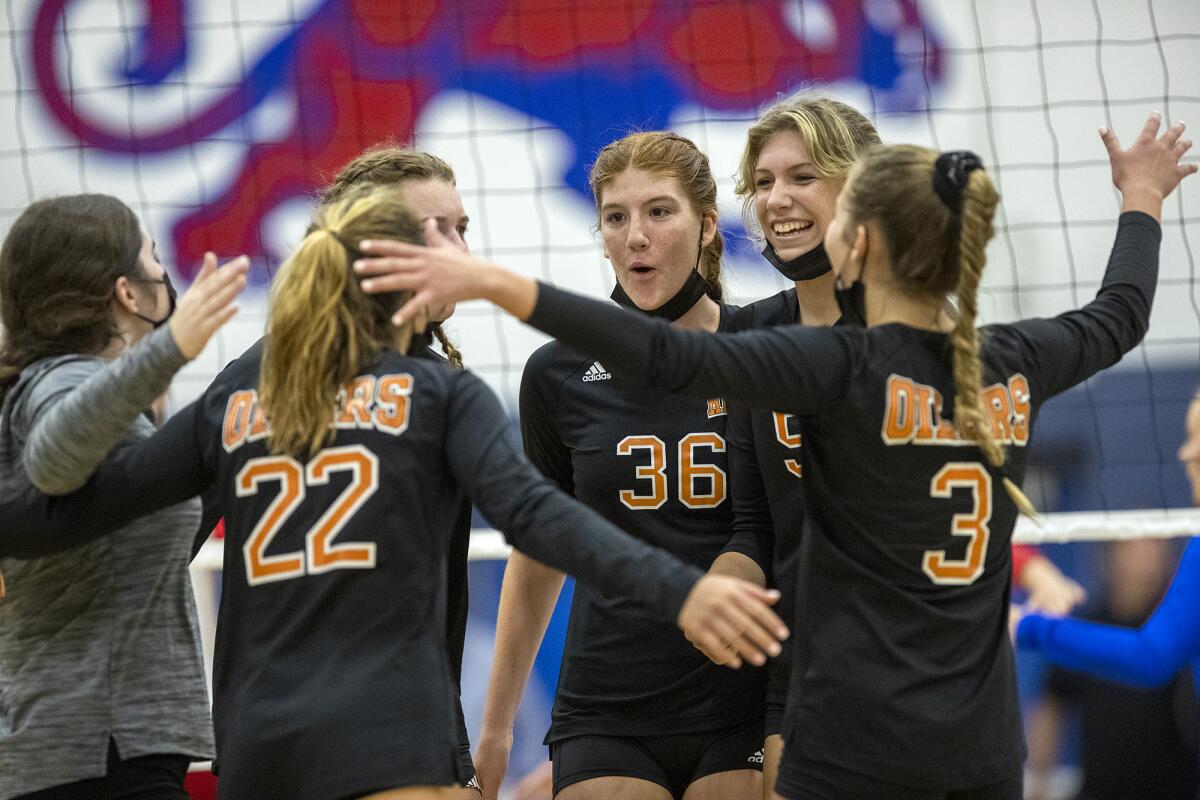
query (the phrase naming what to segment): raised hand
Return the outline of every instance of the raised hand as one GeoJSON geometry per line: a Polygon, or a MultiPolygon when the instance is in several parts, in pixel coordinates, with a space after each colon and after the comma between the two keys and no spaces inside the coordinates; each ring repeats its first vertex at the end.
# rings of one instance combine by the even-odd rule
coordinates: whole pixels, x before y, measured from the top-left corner
{"type": "Polygon", "coordinates": [[[361,287],[370,294],[409,290],[414,295],[393,317],[393,324],[401,325],[428,310],[442,308],[461,301],[480,299],[491,301],[518,318],[525,319],[531,314],[537,298],[537,285],[533,280],[511,272],[482,259],[475,258],[454,245],[438,230],[436,220],[429,219],[422,225],[427,246],[392,240],[362,241],[359,246],[361,251],[371,257],[354,262],[355,271],[362,279],[361,287]]]}
{"type": "Polygon", "coordinates": [[[695,584],[677,618],[677,623],[689,641],[706,654],[727,651],[723,664],[732,668],[739,668],[744,660],[756,665],[764,664],[767,657],[778,655],[781,649],[778,643],[788,637],[787,627],[768,606],[778,601],[779,591],[765,589],[743,580],[717,575],[706,575],[695,584]]]}
{"type": "Polygon", "coordinates": [[[1179,162],[1192,145],[1192,141],[1182,137],[1186,127],[1181,121],[1172,125],[1159,137],[1162,120],[1160,112],[1152,112],[1135,142],[1127,149],[1123,149],[1115,133],[1107,127],[1101,127],[1100,134],[1109,156],[1113,183],[1123,195],[1122,211],[1143,211],[1158,219],[1161,215],[1161,203],[1184,178],[1196,172],[1199,168],[1195,163],[1183,164],[1179,162]]]}
{"type": "Polygon", "coordinates": [[[198,356],[215,332],[236,315],[238,308],[234,301],[246,286],[246,277],[250,262],[244,255],[218,268],[215,253],[207,252],[202,267],[193,283],[179,299],[176,310],[168,322],[170,331],[182,354],[190,360],[198,356]]]}

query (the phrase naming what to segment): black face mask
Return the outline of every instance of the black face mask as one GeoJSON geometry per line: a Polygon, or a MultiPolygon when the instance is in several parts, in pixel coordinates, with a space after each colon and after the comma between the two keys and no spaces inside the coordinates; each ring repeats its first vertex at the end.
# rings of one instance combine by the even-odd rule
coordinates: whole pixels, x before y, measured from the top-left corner
{"type": "Polygon", "coordinates": [[[845,287],[839,278],[836,284],[834,293],[842,316],[843,323],[860,327],[867,327],[866,317],[865,286],[861,281],[857,281],[845,287]]]}
{"type": "Polygon", "coordinates": [[[135,312],[135,316],[150,324],[156,329],[167,323],[176,310],[177,304],[177,293],[168,273],[164,271],[162,279],[155,279],[140,277],[130,278],[135,282],[151,284],[161,284],[165,286],[168,298],[168,311],[163,318],[156,320],[135,312]]]}
{"type": "Polygon", "coordinates": [[[703,224],[698,242],[699,250],[695,266],[679,291],[664,304],[654,309],[648,310],[639,308],[625,291],[618,281],[610,297],[614,301],[621,305],[651,316],[663,318],[672,322],[683,316],[708,292],[709,284],[698,268],[702,251],[703,224]]]}
{"type": "Polygon", "coordinates": [[[830,271],[831,266],[822,241],[814,249],[788,261],[782,260],[771,244],[767,243],[761,253],[779,272],[792,281],[798,282],[810,280],[821,276],[830,271]]]}

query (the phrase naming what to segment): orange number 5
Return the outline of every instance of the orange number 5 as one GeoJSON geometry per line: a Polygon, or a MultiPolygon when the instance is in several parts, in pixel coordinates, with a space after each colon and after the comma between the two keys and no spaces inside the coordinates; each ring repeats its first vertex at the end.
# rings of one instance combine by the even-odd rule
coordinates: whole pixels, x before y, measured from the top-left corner
{"type": "Polygon", "coordinates": [[[965,559],[960,560],[947,559],[945,550],[925,551],[923,558],[922,569],[934,583],[945,585],[969,585],[979,578],[983,571],[990,531],[988,525],[991,516],[992,484],[991,476],[978,462],[952,462],[945,465],[934,477],[931,483],[931,497],[949,499],[956,488],[968,488],[972,491],[973,507],[970,514],[955,514],[952,519],[952,535],[968,537],[965,559]]]}

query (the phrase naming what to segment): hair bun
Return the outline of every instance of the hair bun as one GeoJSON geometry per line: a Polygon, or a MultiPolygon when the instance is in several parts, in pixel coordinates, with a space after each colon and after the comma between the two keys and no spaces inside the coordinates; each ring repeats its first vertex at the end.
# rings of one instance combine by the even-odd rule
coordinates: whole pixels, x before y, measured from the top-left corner
{"type": "Polygon", "coordinates": [[[933,173],[933,187],[935,192],[945,205],[956,213],[961,210],[963,191],[967,184],[970,172],[984,168],[981,158],[972,151],[961,150],[942,152],[935,161],[933,173]]]}

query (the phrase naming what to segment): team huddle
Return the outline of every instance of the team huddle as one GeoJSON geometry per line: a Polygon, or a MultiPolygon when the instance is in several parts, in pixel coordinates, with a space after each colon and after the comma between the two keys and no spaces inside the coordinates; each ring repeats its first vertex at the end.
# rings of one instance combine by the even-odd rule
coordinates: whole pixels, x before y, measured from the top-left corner
{"type": "Polygon", "coordinates": [[[264,338],[226,366],[198,400],[160,424],[153,407],[177,373],[235,313],[249,263],[208,258],[191,287],[178,298],[137,219],[118,199],[89,194],[34,202],[11,228],[0,256],[0,798],[183,798],[187,763],[213,758],[222,798],[496,798],[505,778],[516,713],[566,573],[578,578],[548,734],[553,796],[562,800],[709,800],[843,798],[1020,799],[1024,750],[1009,623],[1011,586],[1023,586],[1033,608],[1061,616],[1083,593],[1037,551],[1010,543],[1017,515],[1036,513],[1020,488],[1037,417],[1045,401],[1117,362],[1146,335],[1157,278],[1162,200],[1197,167],[1179,162],[1192,143],[1154,114],[1129,149],[1102,128],[1122,206],[1111,256],[1094,300],[1059,317],[977,327],[977,297],[999,196],[975,154],[886,144],[860,111],[832,99],[807,94],[775,103],[750,127],[735,186],[767,260],[795,286],[739,309],[725,300],[716,183],[707,155],[673,132],[634,132],[601,149],[589,175],[604,252],[615,272],[614,304],[590,300],[470,256],[466,215],[451,166],[433,154],[380,145],[345,165],[322,196],[307,233],[273,280],[264,338]],[[459,695],[467,609],[466,563],[473,505],[516,547],[505,571],[483,724],[472,754],[459,695]],[[486,300],[554,338],[524,365],[519,406],[522,447],[515,445],[504,410],[442,327],[460,301],[486,300]],[[227,535],[210,715],[187,563],[218,523],[227,535]]]}

